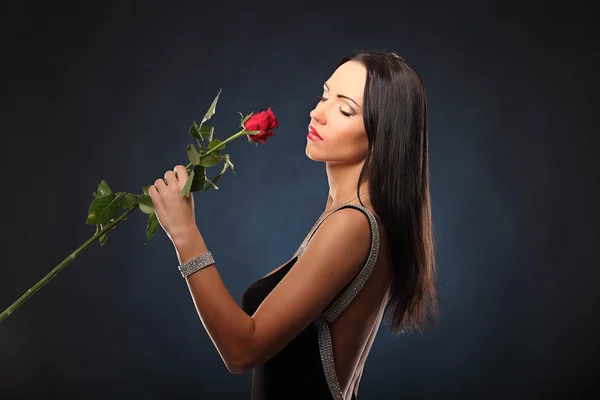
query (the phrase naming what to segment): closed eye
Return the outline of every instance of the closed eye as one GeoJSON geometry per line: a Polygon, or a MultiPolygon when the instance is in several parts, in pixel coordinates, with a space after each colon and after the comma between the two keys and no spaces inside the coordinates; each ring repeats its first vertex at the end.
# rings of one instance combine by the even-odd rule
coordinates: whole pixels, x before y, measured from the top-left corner
{"type": "MultiPolygon", "coordinates": [[[[339,109],[342,114],[348,117],[352,116],[354,114],[342,110],[341,106],[340,105],[339,109]]],[[[321,103],[322,102],[327,101],[328,99],[321,95],[319,96],[317,96],[321,103]]]]}

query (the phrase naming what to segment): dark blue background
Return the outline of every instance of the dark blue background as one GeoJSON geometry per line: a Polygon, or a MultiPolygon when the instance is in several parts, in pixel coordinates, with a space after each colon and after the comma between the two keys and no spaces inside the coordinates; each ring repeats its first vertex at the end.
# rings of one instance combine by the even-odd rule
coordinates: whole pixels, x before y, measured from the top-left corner
{"type": "MultiPolygon", "coordinates": [[[[418,2],[210,2],[107,2],[67,4],[10,1],[0,9],[2,231],[0,274],[0,310],[5,308],[95,232],[84,223],[96,184],[104,178],[114,191],[138,192],[177,164],[186,164],[185,147],[194,140],[186,133],[193,120],[199,120],[220,88],[224,89],[213,121],[218,139],[237,131],[238,114],[273,107],[281,125],[267,145],[254,146],[241,139],[228,146],[238,176],[224,175],[218,192],[196,194],[197,221],[231,295],[239,302],[244,288],[290,258],[324,208],[328,189],[324,164],[311,161],[304,155],[309,114],[338,60],[356,48],[398,51],[423,77],[428,92],[432,200],[439,255],[440,319],[423,334],[396,338],[382,325],[368,358],[358,399],[483,398],[546,398],[551,395],[582,397],[583,391],[597,391],[599,264],[595,250],[600,234],[597,206],[600,200],[597,158],[598,29],[591,2],[424,1],[418,2]]],[[[174,248],[162,230],[145,246],[146,215],[137,212],[110,234],[106,246],[94,245],[0,326],[0,398],[172,399],[250,398],[251,374],[229,374],[194,310],[187,287],[179,274],[174,248]]]]}

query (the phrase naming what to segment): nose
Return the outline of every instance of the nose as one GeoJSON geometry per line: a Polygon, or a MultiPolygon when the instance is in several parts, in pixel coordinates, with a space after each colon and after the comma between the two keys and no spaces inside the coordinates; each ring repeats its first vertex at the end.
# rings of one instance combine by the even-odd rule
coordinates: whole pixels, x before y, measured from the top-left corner
{"type": "Polygon", "coordinates": [[[324,110],[324,107],[320,101],[315,107],[309,114],[312,120],[316,121],[318,124],[323,125],[327,122],[326,121],[324,110]]]}

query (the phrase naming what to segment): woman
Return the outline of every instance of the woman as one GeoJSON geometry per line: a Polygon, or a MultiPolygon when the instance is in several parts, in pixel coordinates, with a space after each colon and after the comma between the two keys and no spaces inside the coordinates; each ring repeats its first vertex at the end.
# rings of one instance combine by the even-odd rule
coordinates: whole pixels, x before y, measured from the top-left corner
{"type": "Polygon", "coordinates": [[[421,330],[429,317],[435,316],[437,309],[433,242],[429,195],[426,103],[424,86],[418,75],[395,53],[359,52],[344,58],[324,85],[323,95],[311,114],[305,154],[311,159],[325,163],[329,185],[329,195],[325,210],[292,259],[253,284],[244,293],[240,308],[225,287],[195,222],[193,196],[188,199],[178,194],[189,176],[182,165],[168,172],[149,189],[161,225],[173,242],[199,316],[229,371],[237,373],[253,370],[253,399],[356,399],[363,368],[385,310],[389,311],[392,331],[397,334],[412,329],[421,330]]]}

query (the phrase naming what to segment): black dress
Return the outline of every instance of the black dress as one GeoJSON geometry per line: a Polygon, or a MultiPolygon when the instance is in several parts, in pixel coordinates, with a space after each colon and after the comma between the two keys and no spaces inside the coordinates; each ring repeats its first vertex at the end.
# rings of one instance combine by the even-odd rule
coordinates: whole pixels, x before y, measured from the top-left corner
{"type": "Polygon", "coordinates": [[[350,207],[361,211],[369,218],[371,229],[371,243],[370,252],[362,268],[357,274],[338,294],[315,320],[278,353],[263,364],[253,369],[252,380],[252,400],[308,399],[312,400],[327,399],[342,400],[342,393],[335,370],[332,348],[332,340],[329,329],[330,325],[352,300],[363,286],[370,274],[377,259],[379,247],[379,233],[375,216],[366,207],[347,204],[337,208],[323,219],[301,246],[298,255],[274,273],[255,282],[243,293],[241,307],[251,317],[263,301],[295,264],[315,232],[325,219],[338,210],[350,207]]]}

